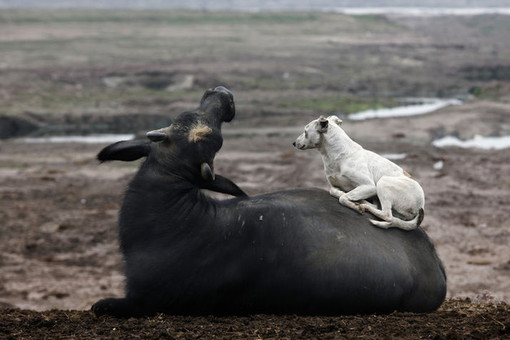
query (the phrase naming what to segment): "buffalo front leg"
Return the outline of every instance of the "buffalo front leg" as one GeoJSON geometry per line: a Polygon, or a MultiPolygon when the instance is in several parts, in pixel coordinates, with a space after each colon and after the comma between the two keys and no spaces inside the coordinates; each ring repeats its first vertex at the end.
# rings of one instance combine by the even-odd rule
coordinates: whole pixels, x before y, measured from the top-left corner
{"type": "Polygon", "coordinates": [[[361,213],[365,212],[364,211],[364,207],[360,205],[357,201],[364,200],[376,195],[376,187],[373,185],[360,185],[354,189],[340,196],[339,200],[340,204],[341,204],[361,213]]]}
{"type": "Polygon", "coordinates": [[[126,298],[107,298],[97,301],[91,308],[95,315],[98,316],[107,315],[124,318],[132,317],[141,316],[146,314],[141,307],[137,305],[130,300],[126,298]]]}

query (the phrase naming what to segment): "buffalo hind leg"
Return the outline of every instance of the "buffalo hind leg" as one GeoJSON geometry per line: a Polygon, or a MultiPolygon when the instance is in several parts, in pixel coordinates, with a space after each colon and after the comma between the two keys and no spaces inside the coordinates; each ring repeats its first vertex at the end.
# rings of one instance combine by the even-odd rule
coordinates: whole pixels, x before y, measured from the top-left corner
{"type": "Polygon", "coordinates": [[[99,316],[106,315],[118,317],[127,317],[140,316],[145,315],[143,308],[141,308],[131,300],[124,298],[108,298],[97,301],[91,308],[95,315],[99,317],[99,316]]]}

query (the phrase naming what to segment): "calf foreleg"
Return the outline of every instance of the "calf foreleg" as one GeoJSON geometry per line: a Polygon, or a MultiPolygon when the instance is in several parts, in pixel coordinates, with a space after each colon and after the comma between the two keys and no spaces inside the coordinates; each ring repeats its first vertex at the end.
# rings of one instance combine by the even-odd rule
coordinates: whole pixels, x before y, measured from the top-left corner
{"type": "Polygon", "coordinates": [[[337,188],[338,187],[331,186],[330,191],[329,190],[330,195],[338,199],[343,195],[345,194],[345,192],[337,188]]]}
{"type": "Polygon", "coordinates": [[[339,201],[341,204],[359,212],[360,213],[364,213],[364,207],[360,205],[357,201],[365,200],[376,195],[376,186],[369,184],[365,185],[361,185],[350,191],[344,194],[339,197],[339,201]]]}

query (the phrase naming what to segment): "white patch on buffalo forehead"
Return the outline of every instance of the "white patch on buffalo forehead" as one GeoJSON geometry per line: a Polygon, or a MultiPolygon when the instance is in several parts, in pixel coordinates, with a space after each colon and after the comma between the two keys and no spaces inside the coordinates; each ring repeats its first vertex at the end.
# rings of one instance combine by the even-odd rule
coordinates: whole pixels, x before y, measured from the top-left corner
{"type": "Polygon", "coordinates": [[[209,127],[203,124],[199,123],[191,128],[191,129],[188,136],[188,141],[191,142],[195,143],[199,141],[204,137],[211,133],[213,130],[209,127]]]}

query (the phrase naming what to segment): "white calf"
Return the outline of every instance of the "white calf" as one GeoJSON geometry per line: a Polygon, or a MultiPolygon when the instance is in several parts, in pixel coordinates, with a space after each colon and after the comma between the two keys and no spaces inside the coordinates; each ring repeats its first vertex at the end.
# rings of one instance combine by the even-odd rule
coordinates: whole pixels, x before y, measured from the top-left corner
{"type": "Polygon", "coordinates": [[[342,122],[337,116],[330,116],[326,119],[322,116],[306,125],[304,133],[298,137],[294,143],[295,148],[302,150],[314,148],[318,148],[321,153],[327,179],[331,186],[330,191],[331,195],[338,198],[340,203],[360,212],[368,211],[384,221],[371,220],[372,224],[382,228],[396,227],[405,230],[411,230],[416,228],[421,224],[424,214],[424,193],[420,185],[406,172],[396,164],[373,152],[365,149],[349,137],[340,126],[342,122]],[[374,197],[378,197],[381,208],[364,200],[374,197]]]}

